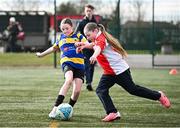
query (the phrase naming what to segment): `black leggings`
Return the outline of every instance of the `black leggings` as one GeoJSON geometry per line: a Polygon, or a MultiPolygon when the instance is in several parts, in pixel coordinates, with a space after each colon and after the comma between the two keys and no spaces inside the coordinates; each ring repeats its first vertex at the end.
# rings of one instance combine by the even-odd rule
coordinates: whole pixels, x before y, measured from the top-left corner
{"type": "Polygon", "coordinates": [[[134,95],[145,98],[153,100],[157,100],[159,99],[161,95],[158,91],[154,91],[149,89],[135,84],[132,79],[131,74],[129,69],[126,70],[126,71],[120,74],[115,76],[111,75],[102,75],[101,79],[100,80],[99,84],[96,90],[96,92],[103,105],[106,112],[108,114],[112,112],[117,112],[117,110],[114,105],[112,100],[109,94],[109,89],[116,83],[122,87],[128,92],[133,95],[134,95]]]}

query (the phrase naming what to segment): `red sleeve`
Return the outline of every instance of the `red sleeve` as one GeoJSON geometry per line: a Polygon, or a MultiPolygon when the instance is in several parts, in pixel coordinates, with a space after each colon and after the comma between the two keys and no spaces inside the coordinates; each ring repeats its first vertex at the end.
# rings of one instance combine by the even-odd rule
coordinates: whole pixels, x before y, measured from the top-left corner
{"type": "Polygon", "coordinates": [[[100,35],[96,40],[95,45],[100,47],[101,49],[101,51],[104,50],[105,46],[106,48],[106,41],[105,37],[100,35]]]}

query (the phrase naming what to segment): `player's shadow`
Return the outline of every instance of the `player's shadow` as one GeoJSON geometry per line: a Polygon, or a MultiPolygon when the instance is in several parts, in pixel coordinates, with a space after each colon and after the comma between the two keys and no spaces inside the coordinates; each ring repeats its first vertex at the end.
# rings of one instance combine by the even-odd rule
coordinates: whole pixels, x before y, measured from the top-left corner
{"type": "MultiPolygon", "coordinates": [[[[75,114],[77,115],[73,115],[71,119],[66,121],[60,120],[52,119],[49,124],[49,128],[54,128],[65,127],[69,127],[73,125],[73,127],[97,127],[97,121],[98,123],[99,121],[98,126],[107,126],[107,123],[102,122],[101,119],[103,117],[92,115],[81,115],[75,114]]],[[[109,123],[109,127],[110,125],[111,127],[112,123],[114,124],[114,123],[119,126],[119,119],[118,122],[114,121],[115,122],[109,123]]]]}

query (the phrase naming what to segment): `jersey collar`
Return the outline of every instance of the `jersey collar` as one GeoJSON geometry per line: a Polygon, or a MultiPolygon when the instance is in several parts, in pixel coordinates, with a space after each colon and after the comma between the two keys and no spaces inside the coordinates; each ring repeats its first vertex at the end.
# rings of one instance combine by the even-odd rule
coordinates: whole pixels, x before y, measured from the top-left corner
{"type": "Polygon", "coordinates": [[[97,34],[95,39],[97,39],[102,33],[99,29],[99,32],[97,34]]]}

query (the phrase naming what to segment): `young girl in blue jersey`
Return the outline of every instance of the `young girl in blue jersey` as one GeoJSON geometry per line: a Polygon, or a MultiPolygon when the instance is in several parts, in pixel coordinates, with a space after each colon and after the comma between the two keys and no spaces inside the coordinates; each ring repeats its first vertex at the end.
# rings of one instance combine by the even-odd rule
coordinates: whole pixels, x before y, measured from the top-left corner
{"type": "Polygon", "coordinates": [[[53,52],[58,51],[60,50],[61,52],[61,60],[60,60],[62,68],[64,73],[65,79],[65,81],[60,90],[54,106],[52,110],[49,114],[50,119],[51,118],[55,118],[56,114],[55,113],[58,105],[60,105],[63,101],[72,83],[73,89],[72,94],[70,100],[69,99],[69,104],[73,107],[77,100],[79,96],[83,82],[84,78],[84,57],[82,53],[80,52],[76,52],[75,42],[87,42],[86,38],[82,35],[79,33],[74,33],[73,30],[73,25],[71,19],[66,18],[61,21],[61,25],[60,26],[62,33],[59,37],[54,45],[48,49],[43,52],[42,53],[38,52],[35,54],[39,57],[43,57],[53,52]]]}

